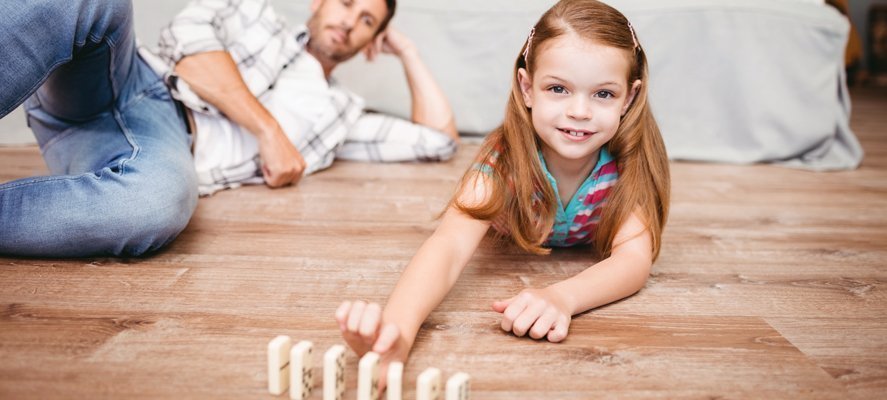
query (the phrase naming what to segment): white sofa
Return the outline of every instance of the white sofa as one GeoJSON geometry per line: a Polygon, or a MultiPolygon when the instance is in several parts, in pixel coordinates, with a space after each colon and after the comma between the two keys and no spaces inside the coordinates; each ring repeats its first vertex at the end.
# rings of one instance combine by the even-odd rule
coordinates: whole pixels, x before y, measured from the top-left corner
{"type": "MultiPolygon", "coordinates": [[[[855,168],[863,154],[849,126],[849,99],[842,74],[843,50],[849,26],[844,18],[821,0],[607,0],[630,18],[649,57],[651,74],[651,102],[672,159],[740,163],[771,162],[819,170],[855,168]]],[[[465,134],[485,134],[500,123],[510,83],[511,68],[530,27],[554,0],[400,0],[393,24],[412,37],[453,104],[459,130],[465,134]]],[[[400,66],[390,57],[369,65],[359,57],[336,70],[335,77],[366,98],[371,108],[404,116],[409,114],[409,97],[400,66]]],[[[134,0],[137,33],[143,43],[153,45],[160,29],[184,4],[178,0],[134,0]]],[[[303,23],[309,14],[309,0],[272,0],[275,7],[293,23],[303,23]]],[[[9,130],[23,130],[20,119],[14,129],[7,120],[0,121],[0,138],[9,130]]]]}

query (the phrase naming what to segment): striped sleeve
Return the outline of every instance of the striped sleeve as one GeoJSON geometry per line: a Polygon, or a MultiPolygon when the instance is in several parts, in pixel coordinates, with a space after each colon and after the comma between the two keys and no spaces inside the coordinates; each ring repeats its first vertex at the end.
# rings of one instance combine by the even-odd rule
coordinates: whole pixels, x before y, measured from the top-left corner
{"type": "Polygon", "coordinates": [[[390,162],[417,161],[439,161],[451,159],[456,152],[457,146],[454,140],[446,134],[431,128],[389,115],[374,113],[364,113],[350,129],[345,142],[336,152],[336,158],[359,161],[390,162]]]}

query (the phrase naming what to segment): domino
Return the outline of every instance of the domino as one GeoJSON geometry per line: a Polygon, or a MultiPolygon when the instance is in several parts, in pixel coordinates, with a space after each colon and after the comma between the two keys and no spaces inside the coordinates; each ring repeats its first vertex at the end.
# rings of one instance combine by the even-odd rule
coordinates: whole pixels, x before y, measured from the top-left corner
{"type": "Polygon", "coordinates": [[[342,400],[345,392],[345,347],[341,345],[334,345],[324,354],[323,400],[342,400]]]}
{"type": "Polygon", "coordinates": [[[358,391],[357,396],[358,400],[378,400],[379,369],[380,355],[373,352],[367,352],[360,360],[358,374],[358,391]]]}
{"type": "Polygon", "coordinates": [[[428,368],[419,375],[417,379],[417,383],[416,400],[439,400],[441,392],[441,371],[436,368],[428,368]]]}
{"type": "Polygon", "coordinates": [[[470,376],[463,372],[459,372],[448,379],[446,383],[446,391],[445,400],[469,400],[470,382],[470,376]]]}
{"type": "Polygon", "coordinates": [[[268,389],[271,394],[275,395],[279,395],[288,389],[289,385],[290,354],[291,340],[289,336],[284,335],[280,335],[271,340],[268,345],[268,389]]]}
{"type": "Polygon", "coordinates": [[[313,343],[309,341],[301,341],[291,348],[290,355],[290,399],[295,400],[307,400],[311,395],[313,387],[312,357],[313,353],[313,343]]]}
{"type": "Polygon", "coordinates": [[[402,400],[402,387],[403,363],[399,362],[391,362],[388,367],[387,376],[387,400],[402,400]]]}

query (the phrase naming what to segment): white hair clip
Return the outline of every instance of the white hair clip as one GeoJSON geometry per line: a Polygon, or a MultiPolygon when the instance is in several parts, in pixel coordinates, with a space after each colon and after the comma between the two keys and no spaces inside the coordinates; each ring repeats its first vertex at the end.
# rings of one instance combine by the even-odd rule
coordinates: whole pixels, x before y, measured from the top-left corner
{"type": "Polygon", "coordinates": [[[523,57],[525,61],[525,63],[527,63],[527,59],[535,32],[535,27],[532,27],[529,35],[527,41],[525,49],[523,53],[523,57]]]}
{"type": "Polygon", "coordinates": [[[635,50],[638,49],[639,46],[636,34],[634,29],[631,23],[629,22],[628,21],[628,26],[630,30],[635,50]]]}

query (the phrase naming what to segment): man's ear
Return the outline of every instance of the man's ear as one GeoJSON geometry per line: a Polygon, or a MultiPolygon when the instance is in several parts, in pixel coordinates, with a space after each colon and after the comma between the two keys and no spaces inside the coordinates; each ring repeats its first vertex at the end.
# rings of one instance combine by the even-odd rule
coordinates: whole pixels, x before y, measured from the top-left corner
{"type": "Polygon", "coordinates": [[[630,107],[634,100],[642,84],[642,80],[636,80],[632,85],[629,95],[626,102],[623,107],[621,112],[621,116],[624,116],[627,112],[628,108],[630,107]]]}
{"type": "Polygon", "coordinates": [[[524,68],[518,68],[518,80],[523,99],[526,107],[528,108],[532,108],[533,99],[532,98],[532,81],[527,70],[524,68]]]}

